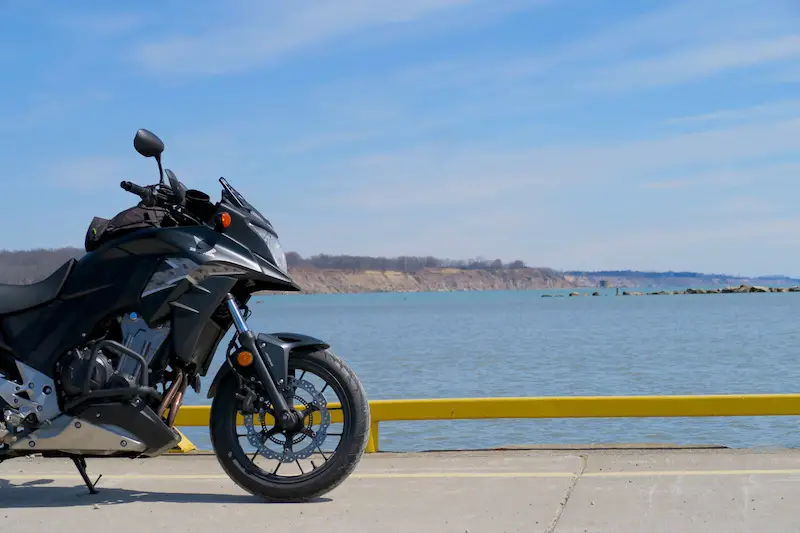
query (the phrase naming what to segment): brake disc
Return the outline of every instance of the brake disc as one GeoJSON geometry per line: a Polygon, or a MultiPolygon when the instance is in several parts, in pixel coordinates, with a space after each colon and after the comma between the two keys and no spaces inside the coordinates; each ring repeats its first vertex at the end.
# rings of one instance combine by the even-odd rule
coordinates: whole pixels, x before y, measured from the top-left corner
{"type": "MultiPolygon", "coordinates": [[[[288,384],[293,390],[302,389],[309,393],[312,397],[311,401],[307,402],[295,394],[293,401],[307,407],[312,406],[316,409],[308,415],[309,421],[301,432],[290,434],[280,431],[267,436],[266,419],[267,411],[265,407],[258,411],[260,430],[255,429],[255,418],[254,414],[248,414],[243,417],[249,443],[258,450],[259,454],[268,459],[278,460],[285,463],[290,463],[310,457],[316,449],[320,449],[327,436],[327,431],[331,422],[331,418],[324,395],[317,391],[312,384],[304,380],[298,380],[290,376],[288,384]],[[316,433],[312,429],[315,411],[319,413],[320,421],[320,428],[316,433]],[[267,445],[268,440],[282,446],[282,451],[271,450],[267,445]],[[297,451],[295,445],[302,444],[307,440],[308,444],[297,451]]],[[[273,429],[277,430],[277,425],[273,429]]]]}

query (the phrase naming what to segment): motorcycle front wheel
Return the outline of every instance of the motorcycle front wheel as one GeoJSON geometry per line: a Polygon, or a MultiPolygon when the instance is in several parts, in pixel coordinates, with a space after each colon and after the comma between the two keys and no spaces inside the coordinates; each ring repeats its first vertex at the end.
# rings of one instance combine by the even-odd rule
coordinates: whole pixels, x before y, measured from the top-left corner
{"type": "Polygon", "coordinates": [[[367,444],[370,422],[369,406],[365,392],[358,378],[345,362],[328,349],[323,351],[293,353],[289,361],[289,384],[294,391],[293,404],[305,414],[302,426],[292,431],[283,431],[275,424],[270,404],[261,396],[253,412],[242,413],[243,402],[239,379],[232,371],[221,381],[211,407],[210,435],[217,459],[228,476],[241,488],[249,493],[271,502],[299,502],[313,500],[334,489],[349,477],[361,459],[367,444]]]}

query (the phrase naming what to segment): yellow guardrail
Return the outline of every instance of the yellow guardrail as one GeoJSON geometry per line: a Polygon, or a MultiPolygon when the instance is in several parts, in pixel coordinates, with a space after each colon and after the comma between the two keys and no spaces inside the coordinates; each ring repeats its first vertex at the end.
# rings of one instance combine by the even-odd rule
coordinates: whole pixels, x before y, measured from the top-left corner
{"type": "MultiPolygon", "coordinates": [[[[617,396],[489,398],[420,399],[400,400],[374,400],[370,402],[371,422],[367,452],[379,452],[379,426],[380,422],[480,419],[551,418],[678,417],[759,416],[785,416],[800,415],[800,394],[752,394],[746,395],[617,396]]],[[[207,426],[209,422],[210,406],[183,406],[176,417],[175,426],[207,426]]],[[[331,410],[332,423],[342,422],[342,411],[331,410]]],[[[193,445],[184,438],[182,446],[193,449],[193,445]]],[[[339,407],[332,403],[328,407],[339,407]]],[[[242,424],[241,416],[238,423],[242,424]]]]}

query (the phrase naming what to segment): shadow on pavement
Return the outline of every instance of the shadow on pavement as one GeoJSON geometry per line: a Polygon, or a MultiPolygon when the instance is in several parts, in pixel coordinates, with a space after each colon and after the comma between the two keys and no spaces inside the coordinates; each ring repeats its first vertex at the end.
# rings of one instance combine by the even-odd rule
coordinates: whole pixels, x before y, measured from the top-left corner
{"type": "MultiPolygon", "coordinates": [[[[153,503],[201,503],[224,504],[261,504],[268,503],[247,494],[239,495],[204,493],[155,492],[118,488],[102,488],[102,480],[97,489],[99,494],[91,495],[83,484],[69,487],[59,486],[47,486],[55,481],[51,479],[42,479],[16,484],[0,478],[0,508],[43,508],[116,505],[136,502],[153,503]]],[[[319,498],[309,503],[320,503],[333,501],[328,498],[319,498]]]]}

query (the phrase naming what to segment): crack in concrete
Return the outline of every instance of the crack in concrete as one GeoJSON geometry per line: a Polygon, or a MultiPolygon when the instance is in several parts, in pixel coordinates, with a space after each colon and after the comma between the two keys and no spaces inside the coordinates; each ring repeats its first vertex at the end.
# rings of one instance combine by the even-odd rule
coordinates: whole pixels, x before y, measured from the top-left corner
{"type": "Polygon", "coordinates": [[[588,455],[583,454],[579,456],[581,460],[581,465],[579,471],[572,478],[564,496],[561,501],[554,517],[544,531],[544,533],[554,533],[559,521],[572,494],[576,486],[578,481],[582,476],[586,469],[588,461],[588,455]]]}

